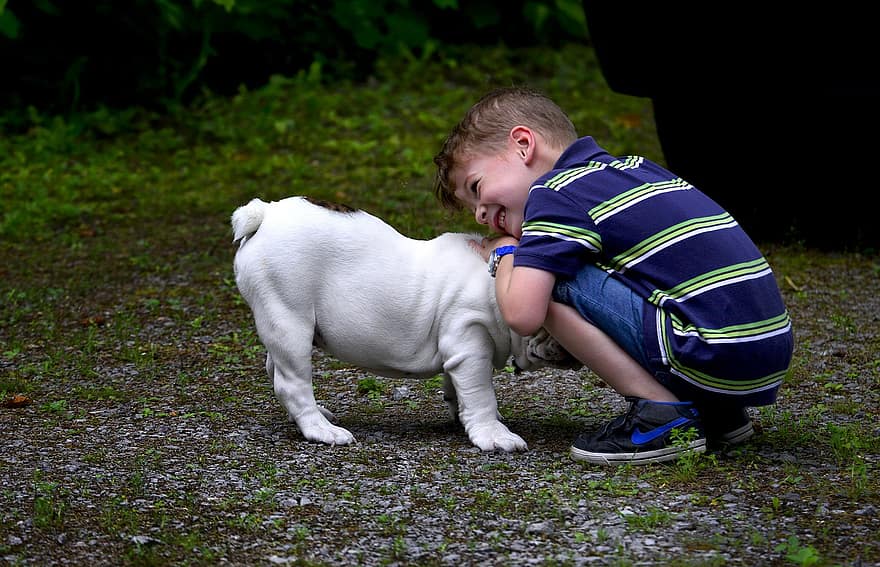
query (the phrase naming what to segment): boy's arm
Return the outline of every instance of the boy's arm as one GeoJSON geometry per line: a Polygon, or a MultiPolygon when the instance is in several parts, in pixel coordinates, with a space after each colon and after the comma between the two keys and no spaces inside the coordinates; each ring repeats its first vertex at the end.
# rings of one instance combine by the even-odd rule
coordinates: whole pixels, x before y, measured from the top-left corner
{"type": "Polygon", "coordinates": [[[556,279],[553,273],[538,269],[523,266],[513,267],[512,254],[501,258],[496,275],[496,299],[505,322],[517,333],[522,336],[534,335],[543,325],[547,315],[553,288],[556,279]]]}
{"type": "MultiPolygon", "coordinates": [[[[513,253],[500,258],[496,275],[496,300],[506,323],[517,333],[523,336],[533,335],[544,325],[552,295],[552,290],[555,283],[555,274],[538,269],[521,266],[513,269],[513,253]]],[[[518,245],[518,240],[508,236],[491,239],[486,238],[481,241],[471,241],[470,244],[486,261],[494,248],[509,245],[518,245]]]]}

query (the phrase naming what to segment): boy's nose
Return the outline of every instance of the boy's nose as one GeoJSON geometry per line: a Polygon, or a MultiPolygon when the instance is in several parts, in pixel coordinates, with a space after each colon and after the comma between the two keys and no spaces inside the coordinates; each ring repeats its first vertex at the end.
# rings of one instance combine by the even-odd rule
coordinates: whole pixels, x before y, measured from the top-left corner
{"type": "Polygon", "coordinates": [[[488,213],[486,208],[478,205],[475,210],[475,219],[478,224],[487,224],[488,213]]]}

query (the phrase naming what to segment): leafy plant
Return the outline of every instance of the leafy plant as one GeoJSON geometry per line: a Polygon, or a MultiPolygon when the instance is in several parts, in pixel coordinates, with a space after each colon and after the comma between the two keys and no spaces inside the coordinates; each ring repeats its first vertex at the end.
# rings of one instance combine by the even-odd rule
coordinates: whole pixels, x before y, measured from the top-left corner
{"type": "Polygon", "coordinates": [[[373,401],[379,400],[382,396],[385,390],[385,387],[383,383],[374,377],[366,377],[357,381],[357,392],[362,395],[365,395],[373,401]]]}
{"type": "Polygon", "coordinates": [[[473,0],[461,4],[456,0],[335,0],[325,4],[299,0],[148,0],[124,3],[100,0],[83,7],[71,3],[40,1],[13,8],[4,0],[0,2],[0,51],[14,53],[4,71],[8,85],[16,85],[0,95],[0,102],[8,109],[0,118],[0,126],[19,130],[40,122],[39,113],[59,114],[69,118],[94,111],[135,106],[174,111],[202,96],[205,91],[234,94],[240,85],[261,86],[274,74],[295,75],[300,72],[326,79],[366,79],[382,55],[402,55],[419,62],[436,54],[440,45],[509,43],[543,45],[563,39],[585,41],[587,34],[584,13],[578,0],[521,0],[500,11],[491,0],[473,0]],[[41,74],[31,72],[39,64],[41,74]]]}
{"type": "Polygon", "coordinates": [[[635,528],[645,530],[653,530],[669,524],[672,518],[671,512],[655,506],[649,506],[644,513],[635,513],[626,515],[625,519],[628,525],[635,528]]]}
{"type": "Polygon", "coordinates": [[[34,487],[35,493],[33,507],[33,518],[34,526],[40,529],[62,529],[64,522],[64,517],[67,510],[67,505],[64,499],[65,492],[57,483],[40,480],[37,474],[34,487]]]}
{"type": "MultiPolygon", "coordinates": [[[[715,465],[717,461],[715,455],[695,452],[693,451],[688,451],[683,453],[673,462],[675,478],[681,481],[689,481],[694,479],[700,471],[708,467],[715,465]]],[[[699,436],[699,432],[693,428],[684,429],[676,428],[671,431],[671,438],[673,446],[685,448],[689,447],[699,436]]]]}
{"type": "Polygon", "coordinates": [[[775,547],[775,551],[780,552],[784,552],[786,559],[798,565],[808,567],[816,564],[820,562],[821,558],[816,549],[811,546],[802,546],[797,536],[791,536],[783,543],[779,544],[775,547]]]}

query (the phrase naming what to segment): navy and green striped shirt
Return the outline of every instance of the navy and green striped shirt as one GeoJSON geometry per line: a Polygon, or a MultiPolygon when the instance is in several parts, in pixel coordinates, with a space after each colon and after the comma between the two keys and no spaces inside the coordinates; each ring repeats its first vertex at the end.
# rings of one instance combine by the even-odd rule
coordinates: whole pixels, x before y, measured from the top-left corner
{"type": "Polygon", "coordinates": [[[731,215],[698,189],[651,161],[635,156],[616,158],[597,145],[590,136],[579,139],[562,154],[554,170],[536,180],[526,201],[522,236],[513,264],[551,271],[560,279],[574,276],[585,263],[595,263],[645,298],[644,332],[651,371],[666,371],[702,391],[734,397],[741,405],[754,406],[772,404],[792,359],[793,343],[791,323],[774,276],[765,258],[731,215]]]}

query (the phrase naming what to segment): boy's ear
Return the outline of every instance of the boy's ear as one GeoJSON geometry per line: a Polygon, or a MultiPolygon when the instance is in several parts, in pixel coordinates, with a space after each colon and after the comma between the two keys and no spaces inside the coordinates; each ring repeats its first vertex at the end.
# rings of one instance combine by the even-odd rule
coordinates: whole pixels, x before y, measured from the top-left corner
{"type": "Polygon", "coordinates": [[[536,137],[534,133],[531,129],[525,126],[518,125],[512,128],[510,132],[510,140],[515,147],[519,157],[523,159],[526,165],[530,163],[535,153],[535,145],[536,137]]]}

